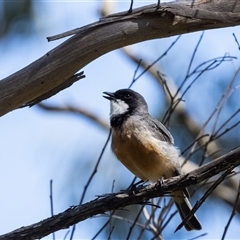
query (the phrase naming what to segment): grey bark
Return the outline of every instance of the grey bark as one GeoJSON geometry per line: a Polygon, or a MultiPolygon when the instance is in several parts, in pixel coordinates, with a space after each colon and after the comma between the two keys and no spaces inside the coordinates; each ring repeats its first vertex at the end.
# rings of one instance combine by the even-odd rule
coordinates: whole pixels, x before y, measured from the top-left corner
{"type": "Polygon", "coordinates": [[[111,51],[122,47],[128,45],[152,39],[169,37],[170,36],[211,29],[235,26],[240,24],[240,1],[232,0],[213,1],[209,0],[200,0],[198,1],[180,1],[169,3],[163,3],[159,9],[156,9],[156,5],[151,5],[136,9],[129,15],[125,12],[116,14],[100,19],[99,21],[70,32],[73,36],[34,62],[19,71],[0,81],[0,116],[20,107],[31,105],[50,96],[72,84],[68,82],[74,75],[78,71],[97,58],[111,51]]]}

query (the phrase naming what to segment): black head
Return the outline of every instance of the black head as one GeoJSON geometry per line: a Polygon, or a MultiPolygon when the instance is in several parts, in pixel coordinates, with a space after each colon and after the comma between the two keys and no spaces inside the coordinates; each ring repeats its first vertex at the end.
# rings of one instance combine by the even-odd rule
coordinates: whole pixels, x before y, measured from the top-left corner
{"type": "Polygon", "coordinates": [[[105,98],[111,101],[111,111],[110,113],[111,117],[111,121],[117,119],[122,121],[128,117],[134,114],[148,113],[148,107],[146,102],[144,98],[138,93],[130,89],[121,89],[113,93],[108,92],[104,92],[105,96],[102,96],[105,98]]]}

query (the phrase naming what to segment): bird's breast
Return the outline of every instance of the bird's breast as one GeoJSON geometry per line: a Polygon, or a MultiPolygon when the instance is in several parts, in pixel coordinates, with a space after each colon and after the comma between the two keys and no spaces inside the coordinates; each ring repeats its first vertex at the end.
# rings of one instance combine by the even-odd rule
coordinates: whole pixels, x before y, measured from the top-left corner
{"type": "Polygon", "coordinates": [[[159,178],[163,177],[167,178],[176,175],[176,170],[180,172],[180,166],[178,162],[179,153],[177,149],[172,145],[166,142],[156,139],[148,128],[145,128],[144,125],[138,123],[134,121],[128,121],[128,123],[124,125],[119,129],[113,129],[112,138],[112,149],[118,159],[134,174],[138,177],[143,180],[150,180],[156,182],[159,178]]]}

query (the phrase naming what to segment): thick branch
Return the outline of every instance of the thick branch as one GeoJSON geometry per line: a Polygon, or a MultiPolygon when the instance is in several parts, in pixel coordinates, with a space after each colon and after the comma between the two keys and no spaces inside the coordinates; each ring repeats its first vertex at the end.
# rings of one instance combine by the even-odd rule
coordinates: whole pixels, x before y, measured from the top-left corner
{"type": "Polygon", "coordinates": [[[225,155],[185,175],[168,179],[163,182],[163,184],[153,184],[138,187],[134,194],[130,191],[119,192],[119,193],[102,196],[90,202],[77,206],[71,207],[64,212],[32,225],[18,229],[10,233],[0,236],[0,240],[5,239],[34,239],[44,237],[51,233],[70,226],[93,216],[128,206],[128,205],[145,203],[148,199],[161,196],[175,190],[181,189],[201,182],[231,167],[235,167],[240,165],[240,147],[225,155]]]}
{"type": "Polygon", "coordinates": [[[1,81],[0,82],[0,116],[1,116],[15,109],[32,103],[34,99],[41,99],[42,95],[57,92],[53,90],[61,85],[63,89],[67,87],[64,83],[79,70],[92,61],[106,53],[124,46],[152,39],[167,37],[196,31],[240,25],[240,6],[239,1],[234,0],[216,1],[206,1],[202,4],[200,0],[195,2],[193,7],[190,1],[181,1],[170,3],[163,3],[160,8],[156,11],[156,5],[151,5],[141,8],[133,10],[132,14],[121,13],[112,15],[102,19],[97,22],[81,28],[72,32],[75,35],[31,64],[1,81]]]}

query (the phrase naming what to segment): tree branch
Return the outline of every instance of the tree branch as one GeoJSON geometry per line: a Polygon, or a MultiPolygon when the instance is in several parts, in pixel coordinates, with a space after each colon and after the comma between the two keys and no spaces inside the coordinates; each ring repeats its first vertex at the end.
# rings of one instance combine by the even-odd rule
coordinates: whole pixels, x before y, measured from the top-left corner
{"type": "Polygon", "coordinates": [[[124,46],[152,39],[160,38],[203,30],[227,27],[240,25],[240,6],[239,1],[232,0],[224,1],[203,1],[199,0],[191,4],[192,1],[180,1],[169,3],[162,3],[160,8],[156,10],[156,5],[151,5],[133,10],[130,15],[126,12],[111,15],[101,19],[97,22],[72,31],[73,36],[37,60],[26,67],[6,78],[0,81],[0,116],[34,101],[34,99],[40,99],[43,94],[49,97],[49,93],[56,93],[55,88],[62,85],[62,89],[66,88],[69,84],[64,84],[69,78],[92,61],[106,53],[124,46]]]}
{"type": "Polygon", "coordinates": [[[41,103],[40,102],[37,106],[42,109],[48,111],[61,112],[77,114],[91,120],[103,128],[103,129],[108,130],[110,127],[109,123],[101,119],[100,118],[89,111],[83,108],[77,107],[71,105],[61,106],[52,105],[41,103]]]}
{"type": "Polygon", "coordinates": [[[197,184],[219,173],[224,170],[240,165],[240,147],[235,149],[213,161],[185,175],[167,179],[161,184],[150,184],[146,186],[139,186],[134,192],[130,191],[124,191],[113,194],[107,194],[87,203],[77,206],[73,206],[59,214],[37,223],[29,226],[20,228],[9,233],[0,236],[0,240],[5,239],[34,239],[46,236],[53,232],[63,229],[98,214],[102,214],[106,212],[126,207],[126,206],[134,204],[143,204],[151,198],[155,198],[186,187],[197,184]]]}

